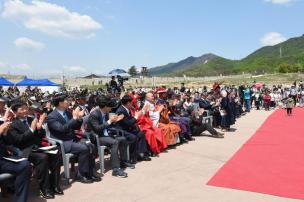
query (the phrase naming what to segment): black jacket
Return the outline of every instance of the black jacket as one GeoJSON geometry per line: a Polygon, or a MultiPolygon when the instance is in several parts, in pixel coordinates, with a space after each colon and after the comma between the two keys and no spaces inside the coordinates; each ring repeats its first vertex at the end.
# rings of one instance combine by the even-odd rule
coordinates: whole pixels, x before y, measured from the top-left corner
{"type": "Polygon", "coordinates": [[[36,131],[32,132],[29,128],[31,124],[33,120],[33,118],[29,117],[27,117],[27,121],[29,125],[29,126],[26,126],[21,120],[17,119],[13,120],[11,127],[8,131],[8,133],[4,138],[5,142],[8,144],[18,148],[21,150],[31,147],[34,145],[39,145],[42,137],[40,132],[36,131]]]}
{"type": "Polygon", "coordinates": [[[89,116],[87,122],[87,126],[86,131],[89,132],[93,132],[99,135],[100,136],[104,136],[104,130],[109,128],[111,125],[110,126],[107,122],[109,118],[107,113],[105,116],[106,116],[105,118],[106,122],[103,122],[103,117],[101,112],[99,108],[96,108],[89,116]]]}
{"type": "Polygon", "coordinates": [[[8,154],[6,144],[5,144],[3,139],[1,135],[0,138],[0,157],[4,157],[8,156],[8,154]]]}
{"type": "Polygon", "coordinates": [[[77,139],[74,131],[80,128],[82,124],[82,120],[76,120],[72,119],[72,117],[71,113],[67,112],[67,115],[69,119],[69,120],[67,123],[66,121],[60,113],[56,110],[55,110],[49,114],[47,120],[47,124],[50,131],[51,135],[52,136],[63,141],[75,140],[77,139]]]}
{"type": "Polygon", "coordinates": [[[29,117],[27,117],[27,121],[29,125],[29,126],[25,125],[21,120],[17,119],[15,119],[12,123],[11,127],[8,131],[7,135],[3,137],[4,140],[6,144],[11,146],[11,151],[15,154],[13,155],[21,156],[27,158],[30,154],[32,152],[32,148],[37,147],[40,145],[42,137],[44,136],[43,129],[34,131],[33,132],[30,130],[30,126],[33,120],[33,118],[29,117]]]}
{"type": "Polygon", "coordinates": [[[116,113],[119,115],[123,114],[124,116],[124,118],[116,124],[120,127],[120,128],[126,131],[131,132],[137,132],[139,129],[137,124],[137,120],[129,113],[128,112],[123,106],[121,106],[117,109],[116,113]]]}

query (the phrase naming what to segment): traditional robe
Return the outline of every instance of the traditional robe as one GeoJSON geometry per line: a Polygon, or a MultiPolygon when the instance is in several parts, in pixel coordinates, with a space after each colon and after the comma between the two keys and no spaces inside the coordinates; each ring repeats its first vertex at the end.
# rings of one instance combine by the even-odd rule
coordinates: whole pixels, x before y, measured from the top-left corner
{"type": "Polygon", "coordinates": [[[157,127],[161,129],[165,136],[167,146],[168,145],[173,145],[177,143],[179,132],[181,132],[181,131],[180,127],[176,124],[170,121],[169,117],[168,112],[167,110],[163,110],[162,112],[157,111],[155,105],[147,101],[146,100],[145,105],[147,104],[150,106],[149,115],[151,120],[152,120],[154,127],[157,127]]]}
{"type": "MultiPolygon", "coordinates": [[[[137,123],[140,129],[145,135],[146,140],[149,146],[151,151],[155,154],[159,154],[159,153],[167,148],[166,139],[165,141],[165,136],[159,128],[155,127],[154,126],[149,116],[149,112],[145,112],[142,116],[138,117],[137,123]]],[[[137,104],[137,100],[135,96],[131,94],[130,95],[132,98],[132,103],[134,110],[131,110],[131,113],[135,114],[135,110],[138,110],[139,108],[137,104]]]]}

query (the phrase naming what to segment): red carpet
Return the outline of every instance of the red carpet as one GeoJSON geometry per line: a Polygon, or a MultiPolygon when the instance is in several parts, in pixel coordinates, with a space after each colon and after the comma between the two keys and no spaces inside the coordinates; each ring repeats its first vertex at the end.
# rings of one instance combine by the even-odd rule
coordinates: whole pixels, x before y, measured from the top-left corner
{"type": "Polygon", "coordinates": [[[285,110],[281,109],[274,112],[256,132],[251,139],[246,142],[243,146],[217,173],[208,183],[209,185],[256,192],[284,197],[299,199],[304,199],[304,109],[295,108],[293,116],[288,117],[285,110]]]}

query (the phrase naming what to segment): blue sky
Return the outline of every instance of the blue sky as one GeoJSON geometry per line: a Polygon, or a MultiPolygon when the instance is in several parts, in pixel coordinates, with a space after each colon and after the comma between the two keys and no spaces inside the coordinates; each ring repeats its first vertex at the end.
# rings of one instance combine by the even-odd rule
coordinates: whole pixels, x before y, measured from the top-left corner
{"type": "Polygon", "coordinates": [[[171,0],[54,0],[40,1],[0,0],[0,73],[26,74],[34,76],[61,75],[63,71],[68,76],[86,75],[90,73],[105,74],[114,68],[121,68],[128,69],[131,65],[152,67],[178,61],[189,56],[199,56],[206,53],[213,53],[231,59],[241,59],[253,51],[265,45],[273,45],[289,38],[302,35],[304,24],[304,0],[171,0]]]}

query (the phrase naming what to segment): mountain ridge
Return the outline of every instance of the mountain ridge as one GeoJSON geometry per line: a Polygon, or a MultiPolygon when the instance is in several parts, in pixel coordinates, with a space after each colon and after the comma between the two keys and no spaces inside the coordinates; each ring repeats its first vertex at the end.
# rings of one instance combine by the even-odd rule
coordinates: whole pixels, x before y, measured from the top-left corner
{"type": "Polygon", "coordinates": [[[192,76],[210,76],[224,74],[228,74],[249,73],[274,72],[278,71],[280,65],[288,64],[289,65],[300,64],[304,66],[304,34],[303,36],[291,38],[281,43],[271,46],[261,47],[245,57],[239,60],[231,60],[211,53],[205,54],[199,57],[195,57],[191,56],[178,62],[156,67],[149,69],[151,75],[156,76],[181,76],[185,75],[192,76]],[[200,60],[202,58],[205,60],[200,60]]]}

